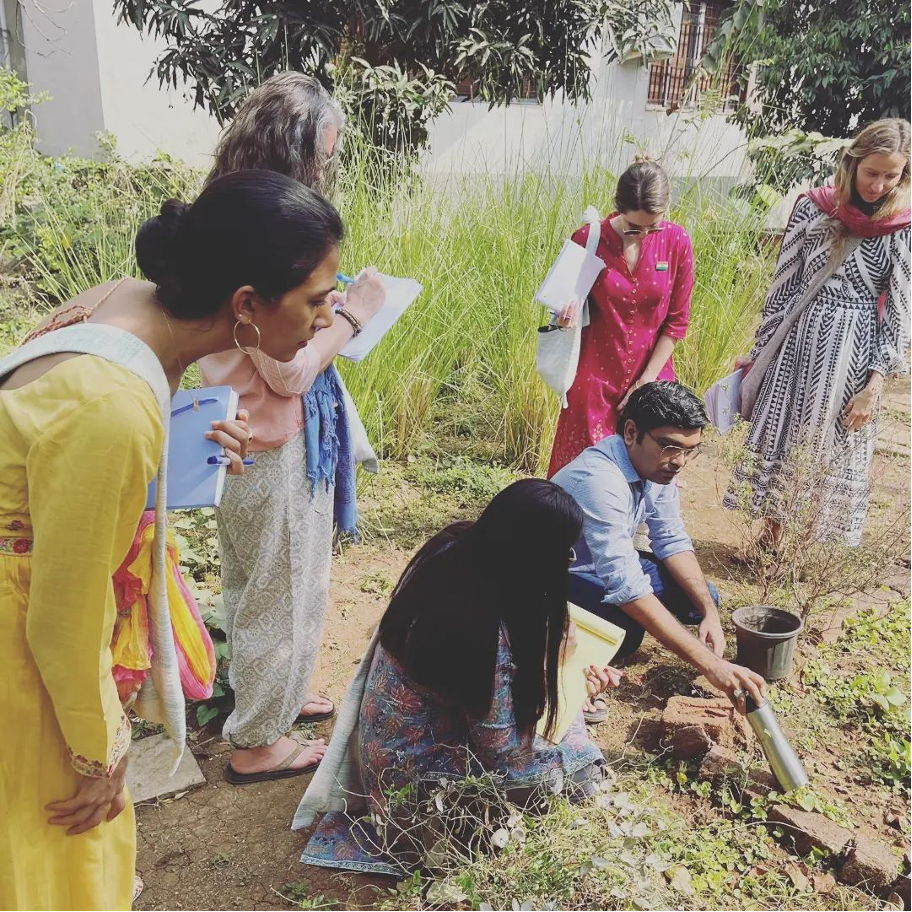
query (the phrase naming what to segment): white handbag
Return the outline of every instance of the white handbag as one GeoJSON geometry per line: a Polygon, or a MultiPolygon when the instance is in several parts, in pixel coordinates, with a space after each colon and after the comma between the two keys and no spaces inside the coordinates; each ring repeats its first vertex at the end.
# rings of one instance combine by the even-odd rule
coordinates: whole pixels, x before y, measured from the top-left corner
{"type": "Polygon", "coordinates": [[[338,378],[344,401],[345,410],[348,421],[350,438],[354,462],[362,465],[366,471],[375,474],[379,472],[379,460],[369,440],[367,433],[354,402],[340,374],[338,378]]]}
{"type": "MultiPolygon", "coordinates": [[[[562,409],[568,406],[567,393],[573,384],[578,366],[583,328],[589,325],[589,311],[587,298],[573,327],[565,330],[558,329],[555,316],[548,325],[539,327],[537,337],[536,368],[543,380],[561,399],[562,409]]],[[[586,243],[586,252],[594,255],[600,238],[601,220],[595,207],[587,207],[584,218],[589,224],[590,228],[586,243]]]]}

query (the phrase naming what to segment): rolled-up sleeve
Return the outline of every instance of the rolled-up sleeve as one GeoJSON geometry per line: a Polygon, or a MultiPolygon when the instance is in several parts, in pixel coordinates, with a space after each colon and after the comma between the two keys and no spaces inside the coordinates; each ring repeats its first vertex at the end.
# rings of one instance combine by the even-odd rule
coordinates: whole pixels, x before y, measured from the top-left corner
{"type": "Polygon", "coordinates": [[[687,551],[693,551],[693,544],[687,533],[681,516],[679,495],[677,485],[673,483],[666,485],[653,485],[647,498],[645,521],[649,530],[650,544],[653,552],[658,559],[663,561],[676,554],[687,551]]]}
{"type": "Polygon", "coordinates": [[[566,489],[577,502],[584,515],[583,533],[592,558],[595,569],[606,590],[602,600],[606,604],[622,605],[653,593],[651,583],[642,569],[630,530],[631,516],[633,512],[632,494],[628,483],[612,469],[601,472],[594,472],[576,479],[566,489]]]}

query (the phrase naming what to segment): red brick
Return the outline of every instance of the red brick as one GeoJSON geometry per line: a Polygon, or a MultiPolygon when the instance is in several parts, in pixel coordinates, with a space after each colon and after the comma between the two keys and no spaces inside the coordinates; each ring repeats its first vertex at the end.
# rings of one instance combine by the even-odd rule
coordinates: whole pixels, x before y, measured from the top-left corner
{"type": "Polygon", "coordinates": [[[673,756],[682,759],[690,759],[708,750],[708,744],[716,744],[726,748],[745,747],[753,738],[748,723],[726,698],[703,699],[678,696],[670,698],[663,713],[663,723],[666,743],[670,744],[673,756]],[[702,729],[703,735],[693,732],[695,728],[702,729]]]}

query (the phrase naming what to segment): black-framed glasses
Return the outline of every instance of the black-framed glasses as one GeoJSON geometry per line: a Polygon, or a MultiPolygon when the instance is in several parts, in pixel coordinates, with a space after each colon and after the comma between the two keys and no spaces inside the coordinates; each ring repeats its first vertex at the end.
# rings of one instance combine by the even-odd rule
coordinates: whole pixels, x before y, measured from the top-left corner
{"type": "Polygon", "coordinates": [[[646,236],[666,230],[664,226],[652,226],[644,228],[640,227],[623,230],[622,234],[627,237],[642,236],[646,236]]]}
{"type": "Polygon", "coordinates": [[[698,444],[692,447],[683,447],[672,445],[663,445],[651,432],[646,431],[647,435],[661,448],[660,458],[664,461],[671,461],[683,457],[686,463],[698,456],[702,448],[702,444],[698,444]]]}

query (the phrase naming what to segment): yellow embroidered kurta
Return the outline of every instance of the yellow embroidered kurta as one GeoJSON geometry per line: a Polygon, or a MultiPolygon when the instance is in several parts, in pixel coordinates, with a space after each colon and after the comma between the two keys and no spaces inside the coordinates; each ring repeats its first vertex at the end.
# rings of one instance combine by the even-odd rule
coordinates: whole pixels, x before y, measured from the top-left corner
{"type": "Polygon", "coordinates": [[[111,642],[116,610],[111,577],[130,547],[160,455],[163,432],[159,408],[150,387],[129,370],[94,356],[80,356],[56,365],[42,377],[19,389],[0,391],[0,821],[0,909],[130,909],[135,859],[135,822],[131,803],[117,818],[78,836],[67,836],[65,827],[48,825],[45,804],[75,796],[81,775],[109,776],[130,745],[130,725],[123,713],[111,671],[111,642]]]}

